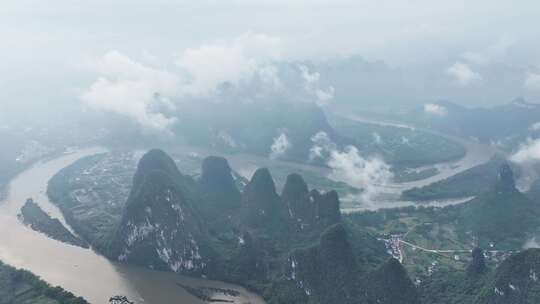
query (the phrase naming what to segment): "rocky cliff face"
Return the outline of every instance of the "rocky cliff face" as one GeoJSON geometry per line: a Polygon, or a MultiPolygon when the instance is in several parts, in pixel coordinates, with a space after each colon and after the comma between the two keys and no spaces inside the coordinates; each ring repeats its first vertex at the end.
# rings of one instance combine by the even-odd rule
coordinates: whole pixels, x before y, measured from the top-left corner
{"type": "Polygon", "coordinates": [[[306,229],[314,224],[316,213],[316,208],[312,198],[310,195],[308,187],[300,174],[290,174],[287,178],[281,196],[283,202],[287,209],[289,217],[300,230],[306,229]]]}
{"type": "Polygon", "coordinates": [[[248,184],[246,186],[242,195],[242,200],[245,216],[245,220],[248,225],[255,227],[264,227],[268,229],[272,229],[271,226],[278,225],[280,221],[284,219],[284,215],[286,211],[285,207],[276,192],[275,185],[268,169],[264,168],[256,170],[248,184]]]}
{"type": "Polygon", "coordinates": [[[153,150],[146,154],[141,160],[134,178],[133,185],[120,225],[112,240],[111,255],[118,260],[146,266],[157,269],[165,269],[185,273],[199,273],[206,267],[205,258],[201,248],[203,236],[199,221],[193,207],[194,201],[184,190],[186,186],[182,184],[183,177],[176,167],[173,160],[160,150],[153,150]]]}
{"type": "Polygon", "coordinates": [[[309,191],[308,186],[300,175],[296,174],[292,174],[288,176],[281,195],[281,198],[288,211],[289,216],[297,225],[302,230],[309,227],[314,227],[324,228],[340,222],[341,220],[340,204],[337,192],[333,191],[321,194],[317,189],[309,191]]]}
{"type": "Polygon", "coordinates": [[[211,208],[217,212],[228,211],[241,207],[241,195],[233,178],[231,169],[226,159],[221,157],[209,156],[203,160],[201,174],[199,181],[201,189],[201,193],[204,202],[208,203],[208,208],[211,208]]]}
{"type": "Polygon", "coordinates": [[[293,251],[289,258],[288,273],[289,278],[312,299],[316,299],[317,303],[385,303],[389,304],[400,303],[414,304],[419,302],[419,298],[415,289],[405,270],[397,260],[393,259],[389,260],[373,272],[367,273],[362,273],[353,253],[348,234],[344,226],[339,223],[331,226],[322,233],[319,244],[305,249],[300,249],[293,251]]]}
{"type": "Polygon", "coordinates": [[[340,203],[338,195],[336,191],[331,191],[321,194],[316,190],[312,190],[311,195],[316,207],[316,220],[324,226],[332,225],[341,221],[340,203]]]}
{"type": "Polygon", "coordinates": [[[540,210],[535,203],[530,200],[516,189],[512,171],[508,164],[503,164],[500,169],[495,184],[486,192],[464,205],[460,220],[460,227],[472,232],[485,247],[489,241],[496,243],[514,239],[523,244],[526,236],[526,232],[531,230],[539,224],[540,210]]]}
{"type": "Polygon", "coordinates": [[[163,151],[159,149],[152,149],[145,154],[139,161],[133,180],[132,189],[136,190],[140,188],[142,183],[147,179],[147,174],[153,171],[160,171],[164,173],[169,176],[171,180],[178,180],[183,178],[175,163],[173,159],[163,151]]]}
{"type": "MultiPolygon", "coordinates": [[[[358,264],[357,253],[351,245],[349,232],[341,221],[339,197],[335,191],[324,193],[309,189],[300,175],[293,174],[288,177],[281,196],[277,194],[274,182],[268,169],[258,169],[240,194],[237,188],[226,160],[217,156],[204,159],[200,180],[194,181],[180,173],[171,158],[161,151],[153,149],[141,159],[133,181],[133,185],[117,230],[112,237],[109,253],[112,258],[156,269],[170,270],[184,274],[205,274],[210,278],[235,281],[258,290],[266,296],[270,303],[361,303],[368,298],[362,285],[367,274],[358,264]],[[315,245],[304,247],[316,241],[315,245]]],[[[404,290],[406,274],[391,269],[374,276],[383,291],[396,283],[400,290],[404,290]],[[399,274],[399,278],[386,278],[387,273],[391,275],[399,274]]]]}
{"type": "Polygon", "coordinates": [[[494,190],[498,193],[513,192],[517,191],[515,183],[514,175],[512,170],[508,163],[503,163],[500,167],[497,176],[496,181],[494,185],[494,190]]]}
{"type": "Polygon", "coordinates": [[[367,298],[367,303],[389,304],[402,303],[413,304],[420,303],[418,294],[416,289],[406,272],[403,266],[395,258],[390,258],[389,260],[372,273],[368,275],[362,287],[366,290],[367,298]]]}
{"type": "Polygon", "coordinates": [[[497,269],[493,277],[484,289],[479,303],[502,304],[540,303],[540,249],[529,249],[509,257],[497,269]]]}
{"type": "Polygon", "coordinates": [[[311,296],[317,299],[322,303],[350,303],[355,296],[355,292],[354,283],[357,278],[355,262],[345,229],[341,224],[336,224],[325,230],[321,236],[319,244],[305,249],[300,249],[293,251],[289,259],[290,266],[288,264],[289,276],[306,295],[311,296]],[[334,286],[340,286],[339,291],[334,286]]]}

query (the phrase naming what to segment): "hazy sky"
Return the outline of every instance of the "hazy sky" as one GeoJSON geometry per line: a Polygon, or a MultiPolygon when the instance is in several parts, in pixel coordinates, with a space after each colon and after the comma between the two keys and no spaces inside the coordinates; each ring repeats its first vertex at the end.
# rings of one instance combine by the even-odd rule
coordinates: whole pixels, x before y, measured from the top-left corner
{"type": "Polygon", "coordinates": [[[119,54],[118,60],[129,60],[130,72],[136,66],[153,75],[160,75],[157,86],[173,93],[210,89],[220,81],[238,81],[253,74],[254,66],[264,62],[280,60],[320,60],[356,54],[369,61],[382,60],[391,67],[412,73],[428,71],[450,84],[435,97],[456,99],[479,98],[483,103],[499,93],[482,97],[482,89],[507,83],[509,94],[493,102],[501,102],[510,96],[523,96],[534,99],[540,96],[540,1],[339,1],[294,1],[203,1],[140,1],[136,0],[92,1],[58,0],[54,1],[0,0],[0,104],[31,102],[42,105],[60,101],[77,103],[98,78],[119,72],[96,67],[107,54],[119,54]],[[180,89],[162,81],[168,74],[183,84],[185,78],[194,80],[180,89]],[[474,87],[478,88],[449,93],[452,88],[474,87]],[[490,83],[496,73],[497,79],[490,83]]]}

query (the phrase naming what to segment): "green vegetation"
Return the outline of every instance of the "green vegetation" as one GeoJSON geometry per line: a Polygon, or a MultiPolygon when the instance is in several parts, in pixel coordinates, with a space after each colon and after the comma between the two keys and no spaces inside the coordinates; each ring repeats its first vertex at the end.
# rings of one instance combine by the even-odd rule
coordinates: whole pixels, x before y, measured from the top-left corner
{"type": "MultiPolygon", "coordinates": [[[[171,270],[179,273],[199,275],[240,284],[259,293],[270,303],[331,303],[328,294],[332,293],[340,303],[356,303],[357,299],[382,298],[383,287],[367,296],[362,282],[367,282],[387,260],[384,244],[360,227],[341,225],[338,194],[334,191],[323,193],[309,189],[300,175],[288,175],[281,195],[277,194],[273,179],[268,169],[258,169],[240,193],[226,160],[216,157],[204,159],[200,178],[196,179],[180,173],[171,158],[161,151],[153,150],[141,158],[133,180],[133,185],[119,216],[102,229],[90,220],[85,224],[98,230],[93,235],[102,235],[105,241],[97,249],[111,258],[156,269],[171,270]],[[291,270],[291,259],[305,248],[309,252],[315,252],[314,258],[299,259],[294,266],[306,271],[293,276],[291,270]],[[334,273],[333,277],[321,277],[322,272],[308,270],[314,264],[334,273]]],[[[93,172],[103,172],[104,166],[96,165],[104,160],[97,159],[85,159],[86,164],[76,163],[51,180],[48,191],[52,201],[57,203],[63,211],[73,212],[82,209],[86,200],[73,201],[70,183],[81,182],[88,166],[96,168],[93,172]]],[[[87,186],[79,185],[81,190],[108,184],[115,174],[85,180],[87,186]]],[[[117,191],[109,192],[111,199],[107,202],[91,200],[105,205],[102,210],[120,200],[124,187],[116,183],[117,191]]],[[[381,284],[385,284],[384,275],[378,274],[381,284]]],[[[75,229],[84,229],[80,221],[75,229]]],[[[401,286],[413,286],[400,281],[401,286]]],[[[393,303],[389,297],[383,303],[393,303]]]]}
{"type": "MultiPolygon", "coordinates": [[[[540,270],[540,249],[531,249],[515,254],[509,247],[519,252],[527,234],[525,230],[521,235],[505,234],[505,225],[495,230],[506,238],[499,243],[481,242],[491,235],[481,231],[469,234],[461,234],[459,230],[463,209],[474,204],[470,202],[463,206],[453,206],[440,209],[430,208],[406,208],[349,215],[345,217],[345,221],[356,226],[366,226],[382,238],[397,234],[402,240],[422,248],[443,250],[439,252],[429,252],[403,244],[401,248],[404,266],[415,279],[422,303],[486,304],[497,303],[505,304],[538,303],[540,299],[540,283],[537,275],[540,270]],[[476,242],[485,243],[489,249],[483,252],[477,248],[468,252],[476,242]],[[444,250],[457,250],[454,252],[444,252],[444,250]],[[459,260],[454,259],[459,255],[459,260]]],[[[494,216],[496,221],[507,217],[498,213],[494,216]]],[[[538,223],[527,230],[536,229],[538,223]]],[[[509,214],[508,219],[513,218],[514,214],[509,214]]]]}
{"type": "Polygon", "coordinates": [[[512,255],[495,268],[487,269],[481,272],[472,273],[468,271],[440,271],[425,279],[419,289],[422,296],[422,303],[488,304],[519,304],[538,303],[540,299],[540,285],[537,274],[540,269],[540,249],[529,249],[522,252],[512,255]]]}
{"type": "Polygon", "coordinates": [[[420,170],[412,169],[402,169],[398,168],[393,170],[394,172],[394,182],[399,183],[404,183],[419,180],[426,179],[435,175],[439,173],[439,169],[432,167],[425,169],[420,170]]]}
{"type": "Polygon", "coordinates": [[[407,190],[402,193],[402,198],[406,200],[421,201],[427,200],[444,199],[468,197],[475,196],[485,192],[492,186],[495,181],[498,171],[504,160],[500,158],[493,158],[489,162],[474,167],[459,173],[444,180],[439,181],[423,187],[407,190]]]}
{"type": "MultiPolygon", "coordinates": [[[[289,174],[283,182],[282,192],[278,195],[273,178],[267,169],[258,169],[250,181],[241,180],[242,188],[238,188],[239,182],[224,158],[212,157],[204,159],[201,173],[188,176],[179,172],[174,161],[162,151],[154,150],[145,155],[139,163],[129,194],[125,195],[127,177],[116,184],[116,191],[96,190],[97,196],[111,197],[106,205],[120,201],[123,194],[128,203],[117,205],[119,216],[112,218],[109,230],[101,230],[89,220],[88,225],[98,228],[97,235],[104,235],[107,240],[99,250],[111,258],[156,269],[170,270],[185,274],[204,275],[209,278],[240,284],[262,295],[268,303],[460,303],[491,303],[496,279],[503,269],[504,261],[540,230],[540,215],[535,205],[516,189],[511,168],[505,164],[500,167],[488,189],[469,202],[443,208],[410,207],[340,215],[338,194],[334,191],[323,193],[310,189],[300,174],[289,174]],[[482,253],[476,246],[488,249],[482,253]],[[388,259],[387,250],[394,258],[388,259]]],[[[92,159],[86,164],[75,163],[76,171],[65,170],[61,179],[53,178],[56,189],[67,189],[92,166],[92,159]]],[[[107,183],[114,175],[87,179],[77,187],[78,191],[107,183]]],[[[210,298],[212,290],[192,288],[190,292],[201,298],[210,298]]],[[[536,287],[527,287],[528,298],[535,298],[536,287]]],[[[110,162],[96,166],[94,172],[102,172],[110,162]]],[[[114,172],[128,172],[125,167],[114,172]]]]}
{"type": "Polygon", "coordinates": [[[419,107],[413,111],[400,116],[399,118],[412,120],[415,124],[431,128],[448,134],[452,134],[465,138],[475,138],[481,142],[489,144],[494,143],[503,148],[509,148],[516,147],[519,143],[524,141],[531,133],[530,126],[537,121],[540,114],[540,106],[536,103],[531,103],[527,102],[522,99],[518,99],[510,103],[503,104],[487,108],[483,107],[470,108],[455,103],[447,102],[437,103],[446,109],[447,114],[443,117],[435,116],[425,113],[424,109],[419,107]]]}
{"type": "Polygon", "coordinates": [[[498,174],[494,185],[491,190],[479,196],[463,206],[461,212],[459,223],[464,235],[468,230],[474,235],[478,237],[480,246],[487,246],[487,241],[494,243],[507,249],[518,248],[524,244],[526,240],[536,233],[540,224],[540,211],[537,204],[531,201],[516,189],[513,174],[509,165],[504,164],[501,168],[498,174]]]}
{"type": "Polygon", "coordinates": [[[472,304],[491,303],[489,302],[483,302],[478,299],[479,295],[488,283],[491,273],[484,273],[478,276],[473,276],[469,275],[464,270],[442,270],[435,272],[430,276],[425,278],[419,288],[422,303],[431,304],[441,303],[450,304],[472,304]]]}
{"type": "Polygon", "coordinates": [[[204,237],[199,220],[196,215],[195,207],[195,199],[192,194],[193,189],[190,178],[182,175],[171,158],[161,150],[152,150],[141,158],[133,180],[133,186],[124,208],[121,220],[113,232],[111,240],[105,252],[108,257],[156,269],[169,270],[200,274],[204,264],[201,254],[203,242],[199,240],[204,237]]]}
{"type": "MultiPolygon", "coordinates": [[[[91,244],[95,248],[106,249],[110,235],[119,221],[128,195],[136,168],[136,157],[131,152],[113,151],[109,153],[84,158],[63,169],[50,180],[47,192],[52,201],[61,209],[66,220],[75,231],[91,244]]],[[[341,182],[336,182],[310,171],[304,170],[297,171],[305,177],[307,182],[315,188],[327,191],[334,189],[342,196],[352,193],[358,193],[359,190],[341,182]]],[[[176,164],[184,174],[196,178],[201,176],[202,157],[193,155],[188,151],[177,150],[173,154],[176,164]]],[[[279,191],[285,183],[288,175],[295,171],[284,164],[277,163],[271,167],[273,178],[279,191]]],[[[239,190],[243,189],[248,181],[233,171],[234,181],[239,190]]],[[[232,202],[236,199],[229,200],[214,194],[214,196],[225,202],[232,202]]],[[[213,200],[216,204],[216,198],[205,197],[202,203],[213,200]]],[[[215,204],[210,204],[206,211],[219,210],[214,208],[215,204]]],[[[207,187],[203,195],[211,195],[208,190],[212,187],[207,187]]]]}
{"type": "MultiPolygon", "coordinates": [[[[466,150],[459,143],[432,133],[410,129],[356,122],[323,111],[315,105],[306,103],[244,103],[232,105],[227,102],[214,104],[211,112],[197,104],[186,104],[179,110],[184,118],[175,127],[174,133],[181,135],[182,142],[199,147],[209,148],[213,151],[229,153],[248,153],[266,157],[270,155],[273,142],[280,135],[285,135],[289,144],[287,150],[280,158],[286,160],[302,163],[310,162],[310,150],[314,144],[311,139],[317,132],[324,132],[337,146],[354,145],[364,154],[380,156],[393,166],[408,179],[415,178],[415,174],[409,175],[400,172],[408,168],[458,159],[464,156],[466,150]]],[[[417,178],[433,173],[433,169],[421,173],[417,178]]],[[[326,161],[322,160],[316,164],[324,165],[326,161]]]]}
{"type": "Polygon", "coordinates": [[[540,303],[540,283],[538,280],[538,273],[540,273],[540,249],[529,249],[511,256],[501,264],[490,278],[488,284],[482,289],[479,297],[481,302],[486,303],[502,304],[527,303],[540,303]]]}
{"type": "Polygon", "coordinates": [[[334,139],[338,137],[327,122],[325,115],[320,108],[313,104],[307,103],[285,103],[281,102],[261,103],[237,103],[224,102],[214,104],[212,111],[197,103],[186,103],[179,110],[184,118],[175,125],[175,133],[182,135],[182,140],[192,145],[209,148],[219,151],[233,153],[241,152],[264,156],[268,156],[271,151],[271,146],[275,137],[285,133],[291,145],[284,158],[302,163],[308,160],[309,151],[312,145],[311,137],[319,131],[324,131],[334,139]]]}
{"type": "Polygon", "coordinates": [[[497,265],[509,255],[520,250],[526,242],[540,231],[540,215],[537,204],[528,199],[516,189],[511,168],[506,164],[501,166],[490,189],[476,198],[463,204],[440,208],[410,207],[352,214],[345,216],[345,220],[350,226],[366,229],[380,238],[387,240],[387,245],[395,255],[403,258],[403,265],[413,277],[420,278],[430,275],[436,271],[466,270],[469,259],[468,253],[477,245],[487,249],[487,264],[497,265]],[[400,243],[401,251],[396,248],[396,243],[400,243]]]}
{"type": "Polygon", "coordinates": [[[23,270],[18,270],[0,262],[0,304],[89,304],[83,298],[75,296],[59,287],[53,287],[41,280],[30,272],[23,270]]]}
{"type": "Polygon", "coordinates": [[[132,176],[123,175],[124,162],[129,162],[120,156],[106,159],[104,154],[84,158],[74,164],[63,169],[49,181],[47,193],[52,202],[56,204],[62,212],[66,221],[75,231],[79,235],[93,247],[101,250],[105,249],[121,215],[123,204],[129,190],[125,185],[130,183],[132,176]]]}
{"type": "Polygon", "coordinates": [[[89,247],[87,243],[74,235],[57,219],[53,219],[36,204],[32,199],[28,199],[21,209],[21,213],[17,216],[23,223],[34,230],[45,234],[53,239],[73,245],[85,248],[89,247]]]}
{"type": "Polygon", "coordinates": [[[287,178],[290,174],[300,174],[306,182],[308,184],[313,188],[323,191],[335,191],[342,197],[357,194],[361,192],[361,189],[356,188],[344,182],[332,180],[327,175],[326,168],[321,168],[320,172],[315,171],[284,163],[276,162],[278,163],[270,163],[267,168],[272,172],[272,176],[276,186],[276,189],[279,191],[283,188],[286,182],[287,178]]]}
{"type": "Polygon", "coordinates": [[[329,116],[329,122],[338,134],[344,137],[352,139],[352,144],[358,147],[364,153],[370,155],[375,154],[380,156],[387,162],[398,168],[414,167],[459,159],[465,155],[465,151],[464,147],[455,142],[437,135],[418,130],[388,126],[382,126],[374,124],[351,121],[338,116],[329,116]]]}
{"type": "Polygon", "coordinates": [[[407,273],[397,259],[390,259],[376,270],[367,278],[366,285],[366,289],[368,296],[368,303],[420,303],[420,300],[418,292],[409,278],[407,273]],[[387,289],[389,285],[391,288],[387,289]]]}

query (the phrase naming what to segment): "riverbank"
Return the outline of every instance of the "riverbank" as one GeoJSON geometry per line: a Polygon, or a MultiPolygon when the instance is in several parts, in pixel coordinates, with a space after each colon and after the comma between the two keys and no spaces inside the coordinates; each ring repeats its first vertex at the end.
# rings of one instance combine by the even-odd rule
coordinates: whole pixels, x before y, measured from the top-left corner
{"type": "Polygon", "coordinates": [[[39,162],[21,173],[10,182],[7,196],[0,206],[0,229],[11,233],[0,234],[0,260],[17,268],[29,270],[52,285],[58,285],[96,304],[106,303],[109,296],[118,294],[125,295],[138,303],[152,304],[173,303],[200,304],[205,303],[177,285],[206,286],[213,288],[234,289],[240,291],[240,296],[233,300],[237,303],[245,303],[264,304],[261,298],[241,287],[225,283],[181,276],[171,273],[154,271],[131,266],[113,263],[92,250],[73,246],[51,239],[22,225],[17,218],[17,214],[27,198],[32,198],[39,203],[40,207],[53,217],[57,218],[68,228],[61,213],[47,198],[46,192],[48,180],[60,170],[83,157],[105,152],[104,148],[87,148],[43,162],[39,162]]]}

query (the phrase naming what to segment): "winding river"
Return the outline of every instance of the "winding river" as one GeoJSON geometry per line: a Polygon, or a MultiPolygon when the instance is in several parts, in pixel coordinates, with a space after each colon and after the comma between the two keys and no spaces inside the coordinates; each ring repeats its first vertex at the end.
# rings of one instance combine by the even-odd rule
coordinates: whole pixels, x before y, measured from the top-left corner
{"type": "MultiPolygon", "coordinates": [[[[357,197],[352,196],[341,198],[346,208],[342,208],[342,212],[352,212],[364,210],[375,210],[383,208],[392,208],[410,206],[418,206],[419,202],[406,201],[400,200],[400,192],[417,187],[422,187],[445,179],[476,166],[486,163],[494,156],[498,154],[505,154],[493,146],[485,144],[472,140],[446,134],[430,129],[421,128],[411,125],[398,122],[383,121],[366,118],[358,115],[351,114],[337,113],[344,118],[361,123],[417,130],[436,135],[461,144],[464,148],[466,153],[462,158],[456,160],[423,166],[415,169],[420,170],[425,170],[433,168],[437,169],[437,173],[427,178],[403,183],[392,183],[379,186],[379,191],[378,196],[371,201],[364,201],[360,202],[357,197]]],[[[420,205],[427,206],[443,207],[445,206],[463,203],[471,199],[473,197],[465,197],[456,199],[436,200],[424,202],[420,205]]]]}
{"type": "Polygon", "coordinates": [[[181,276],[171,273],[154,271],[112,262],[91,250],[73,246],[56,241],[26,227],[17,220],[17,214],[27,198],[32,198],[45,210],[65,223],[60,212],[48,199],[45,193],[49,179],[60,170],[83,157],[105,151],[101,148],[88,148],[47,161],[38,163],[20,174],[10,182],[7,196],[0,206],[0,260],[15,267],[29,270],[51,284],[61,286],[77,295],[82,296],[90,302],[96,304],[105,304],[112,295],[125,295],[137,303],[162,304],[199,304],[206,303],[194,297],[177,284],[198,287],[207,287],[238,290],[240,294],[237,298],[221,294],[215,295],[216,299],[231,301],[235,303],[264,304],[261,298],[241,287],[221,282],[181,276]]]}
{"type": "MultiPolygon", "coordinates": [[[[48,199],[45,193],[49,179],[60,170],[83,157],[106,151],[101,148],[86,148],[51,160],[38,163],[20,174],[11,181],[6,199],[0,206],[0,260],[15,267],[26,269],[38,275],[53,285],[59,285],[95,304],[107,303],[109,297],[116,294],[125,295],[139,303],[162,304],[172,304],[176,303],[193,304],[205,303],[190,294],[177,284],[239,290],[241,295],[233,298],[223,295],[216,295],[217,299],[227,300],[237,303],[247,303],[260,304],[265,303],[261,298],[241,287],[225,283],[181,276],[171,273],[154,271],[112,262],[93,251],[69,245],[53,240],[22,225],[17,219],[17,215],[26,198],[32,198],[48,213],[65,223],[60,212],[48,199]]],[[[463,144],[467,152],[464,158],[456,161],[434,165],[439,173],[427,179],[406,183],[386,185],[386,193],[392,194],[399,193],[403,190],[421,186],[443,179],[489,160],[497,152],[491,147],[463,139],[451,138],[463,144]]],[[[248,155],[226,155],[234,169],[252,171],[256,166],[277,164],[265,158],[248,155]]],[[[371,204],[353,205],[351,209],[344,208],[344,212],[402,206],[414,204],[413,202],[401,202],[393,198],[377,200],[371,204]]],[[[310,170],[321,175],[327,175],[331,172],[327,168],[277,161],[279,165],[284,165],[304,170],[310,170]]],[[[465,198],[460,200],[431,202],[434,206],[441,206],[463,202],[465,198]]],[[[376,121],[366,121],[356,117],[352,119],[366,123],[384,124],[376,121]]],[[[411,128],[404,125],[393,125],[397,127],[411,128]]]]}
{"type": "Polygon", "coordinates": [[[346,114],[340,113],[340,115],[347,119],[361,123],[379,125],[420,131],[438,136],[458,143],[464,147],[465,151],[465,155],[461,158],[456,160],[429,165],[416,168],[418,170],[424,170],[432,168],[438,169],[436,174],[425,179],[402,183],[394,183],[388,187],[397,188],[402,191],[416,187],[422,187],[447,178],[476,166],[487,162],[498,153],[502,153],[495,146],[484,144],[474,140],[459,137],[439,132],[435,130],[423,128],[419,128],[413,125],[403,123],[375,120],[352,114],[346,114]]]}

